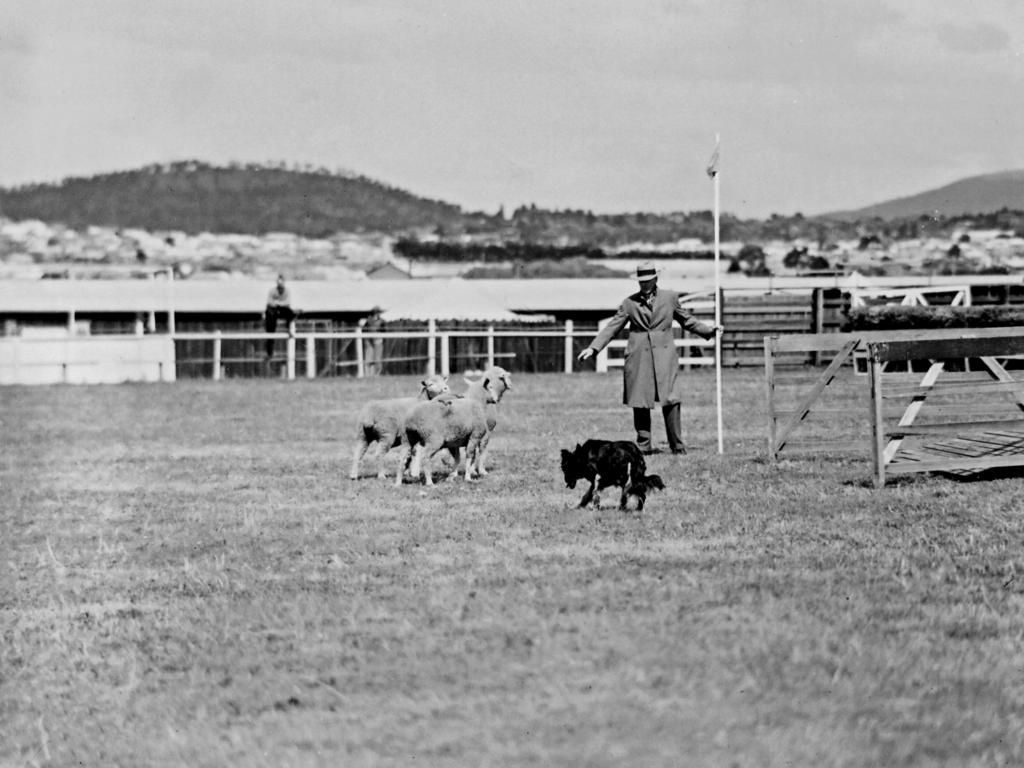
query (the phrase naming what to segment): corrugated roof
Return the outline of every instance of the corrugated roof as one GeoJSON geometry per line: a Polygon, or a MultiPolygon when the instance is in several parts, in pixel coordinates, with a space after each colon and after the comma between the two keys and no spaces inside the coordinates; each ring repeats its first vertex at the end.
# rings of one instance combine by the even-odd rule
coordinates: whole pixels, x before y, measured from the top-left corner
{"type": "MultiPolygon", "coordinates": [[[[449,278],[393,281],[349,280],[323,281],[288,281],[295,307],[307,312],[368,313],[373,306],[383,307],[385,319],[462,319],[491,320],[524,319],[523,314],[611,311],[637,286],[631,279],[479,280],[449,278]]],[[[172,305],[176,311],[195,313],[261,313],[273,281],[245,279],[211,280],[0,280],[0,313],[132,312],[165,311],[172,305]]],[[[727,290],[774,291],[807,291],[815,287],[852,287],[866,284],[881,287],[1022,283],[1022,276],[964,275],[935,277],[865,278],[722,278],[722,287],[727,290]]],[[[664,285],[686,294],[714,289],[707,281],[663,280],[664,285]]]]}

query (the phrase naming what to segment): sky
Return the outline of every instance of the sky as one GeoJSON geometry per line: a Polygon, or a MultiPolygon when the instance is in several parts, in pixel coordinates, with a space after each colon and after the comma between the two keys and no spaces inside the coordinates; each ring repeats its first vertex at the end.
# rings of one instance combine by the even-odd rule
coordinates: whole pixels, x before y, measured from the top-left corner
{"type": "Polygon", "coordinates": [[[708,210],[714,206],[714,187],[704,169],[720,136],[720,210],[750,218],[851,209],[932,189],[968,176],[1024,167],[1024,3],[1018,0],[217,0],[0,0],[0,187],[190,159],[215,163],[286,161],[360,174],[416,194],[487,212],[527,205],[604,213],[708,210]]]}

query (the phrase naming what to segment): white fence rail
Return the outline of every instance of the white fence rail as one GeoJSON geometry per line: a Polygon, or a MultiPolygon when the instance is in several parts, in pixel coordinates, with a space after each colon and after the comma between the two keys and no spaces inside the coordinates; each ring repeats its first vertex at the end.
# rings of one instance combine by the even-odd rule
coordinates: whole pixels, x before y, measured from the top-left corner
{"type": "MultiPolygon", "coordinates": [[[[172,335],[175,340],[212,341],[211,375],[214,380],[221,379],[223,366],[222,343],[228,340],[246,340],[263,342],[269,339],[285,341],[284,375],[288,379],[295,379],[300,365],[299,349],[302,348],[305,365],[303,376],[311,379],[316,377],[317,344],[329,340],[354,341],[355,375],[360,378],[367,375],[368,364],[363,343],[378,339],[426,339],[425,374],[451,375],[451,340],[458,338],[486,338],[486,360],[488,366],[498,363],[505,355],[496,352],[496,340],[502,338],[560,338],[564,340],[562,369],[566,374],[574,371],[576,357],[574,343],[575,338],[593,339],[594,330],[576,330],[569,319],[562,329],[533,330],[522,329],[504,331],[492,327],[482,330],[438,330],[432,321],[426,331],[397,331],[365,332],[361,328],[342,332],[296,332],[293,322],[288,332],[265,333],[259,332],[185,332],[172,335]]],[[[676,341],[677,346],[686,350],[679,363],[685,367],[714,364],[714,342],[695,338],[683,338],[676,341]],[[689,350],[699,348],[710,350],[710,357],[690,355],[689,350]]],[[[596,355],[597,370],[602,372],[622,364],[622,358],[609,356],[607,349],[596,355]]],[[[626,340],[615,340],[608,347],[617,350],[625,347],[626,340]]]]}
{"type": "Polygon", "coordinates": [[[69,336],[58,338],[32,337],[0,337],[0,385],[84,384],[175,381],[174,346],[168,335],[157,336],[69,336]]]}

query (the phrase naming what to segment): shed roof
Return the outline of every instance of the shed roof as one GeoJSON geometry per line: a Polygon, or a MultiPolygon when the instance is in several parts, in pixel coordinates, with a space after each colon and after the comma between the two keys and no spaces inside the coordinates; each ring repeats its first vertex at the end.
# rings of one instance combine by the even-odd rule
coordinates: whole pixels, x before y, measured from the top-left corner
{"type": "MultiPolygon", "coordinates": [[[[629,279],[473,280],[447,278],[391,281],[354,280],[312,281],[288,281],[295,308],[308,312],[368,314],[373,306],[383,307],[385,319],[425,319],[520,320],[529,315],[613,311],[637,284],[629,279]]],[[[88,312],[162,312],[173,306],[174,311],[201,314],[260,314],[273,281],[248,279],[198,280],[157,280],[0,280],[0,314],[88,312]]],[[[808,291],[815,287],[838,287],[847,289],[867,283],[879,287],[1022,283],[1022,276],[965,275],[936,277],[867,278],[722,278],[722,287],[728,290],[771,291],[808,291]]],[[[706,281],[669,280],[666,285],[685,294],[713,289],[706,281]]]]}

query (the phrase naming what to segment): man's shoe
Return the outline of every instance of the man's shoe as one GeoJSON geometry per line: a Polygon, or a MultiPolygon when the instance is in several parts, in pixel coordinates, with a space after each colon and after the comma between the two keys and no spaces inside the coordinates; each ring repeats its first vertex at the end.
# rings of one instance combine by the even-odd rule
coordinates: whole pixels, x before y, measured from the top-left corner
{"type": "Polygon", "coordinates": [[[672,454],[677,455],[685,455],[687,452],[685,448],[680,448],[678,449],[672,449],[672,454]]]}
{"type": "Polygon", "coordinates": [[[655,448],[651,448],[641,449],[641,453],[644,455],[660,454],[662,450],[655,448]]]}

